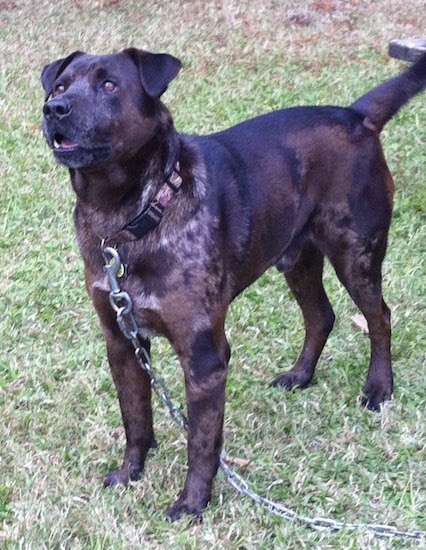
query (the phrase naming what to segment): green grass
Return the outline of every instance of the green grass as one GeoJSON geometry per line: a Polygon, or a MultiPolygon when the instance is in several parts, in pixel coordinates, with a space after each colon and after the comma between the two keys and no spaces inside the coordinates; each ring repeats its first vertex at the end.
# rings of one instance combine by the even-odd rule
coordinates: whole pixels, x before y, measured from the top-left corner
{"type": "MultiPolygon", "coordinates": [[[[32,549],[232,548],[409,548],[412,542],[380,540],[362,532],[317,532],[294,523],[286,523],[232,490],[220,472],[203,525],[193,525],[187,520],[168,525],[163,514],[181,488],[186,471],[185,438],[174,426],[160,403],[154,403],[158,449],[151,452],[143,478],[127,490],[103,490],[102,476],[120,463],[125,437],[97,320],[87,299],[72,224],[73,196],[65,169],[55,166],[41,135],[40,124],[43,93],[38,79],[43,65],[76,49],[102,53],[133,45],[156,51],[167,51],[183,59],[184,69],[165,96],[180,131],[200,133],[220,129],[268,110],[296,104],[348,104],[367,89],[401,69],[403,65],[385,56],[390,39],[423,35],[424,0],[367,1],[311,0],[304,3],[230,0],[123,1],[33,2],[0,2],[0,44],[3,57],[0,69],[0,247],[2,262],[0,288],[2,352],[0,358],[0,547],[32,549]]],[[[226,450],[233,461],[244,461],[240,471],[260,493],[310,517],[325,516],[341,521],[393,524],[404,530],[426,529],[426,449],[425,416],[426,376],[426,156],[426,95],[418,97],[384,129],[383,143],[396,183],[395,213],[384,271],[385,296],[393,312],[394,398],[379,415],[364,411],[358,402],[368,363],[368,340],[350,321],[357,311],[328,267],[325,282],[338,319],[319,364],[313,386],[305,391],[288,393],[267,387],[270,381],[295,361],[304,336],[301,317],[281,275],[271,270],[232,305],[226,328],[233,351],[228,382],[225,433],[226,450]]],[[[183,403],[182,375],[166,341],[154,341],[154,364],[178,403],[183,403]]]]}

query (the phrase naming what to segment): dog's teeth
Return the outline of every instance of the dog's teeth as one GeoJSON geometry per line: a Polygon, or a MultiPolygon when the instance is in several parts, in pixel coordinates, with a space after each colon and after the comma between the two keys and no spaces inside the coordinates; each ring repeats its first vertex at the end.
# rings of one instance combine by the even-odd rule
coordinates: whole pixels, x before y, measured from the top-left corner
{"type": "Polygon", "coordinates": [[[60,147],[60,145],[56,139],[53,141],[53,145],[55,149],[61,148],[60,147]]]}

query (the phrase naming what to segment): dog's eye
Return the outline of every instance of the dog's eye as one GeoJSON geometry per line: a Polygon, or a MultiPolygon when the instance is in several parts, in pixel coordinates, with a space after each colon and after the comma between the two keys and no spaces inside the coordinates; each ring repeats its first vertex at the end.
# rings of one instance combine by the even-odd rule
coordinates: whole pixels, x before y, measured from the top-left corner
{"type": "Polygon", "coordinates": [[[115,91],[117,87],[117,86],[114,82],[110,81],[105,81],[103,84],[103,88],[106,92],[110,93],[115,91]]]}
{"type": "Polygon", "coordinates": [[[65,89],[65,86],[62,84],[56,84],[54,89],[54,93],[56,94],[60,94],[64,93],[65,89]]]}

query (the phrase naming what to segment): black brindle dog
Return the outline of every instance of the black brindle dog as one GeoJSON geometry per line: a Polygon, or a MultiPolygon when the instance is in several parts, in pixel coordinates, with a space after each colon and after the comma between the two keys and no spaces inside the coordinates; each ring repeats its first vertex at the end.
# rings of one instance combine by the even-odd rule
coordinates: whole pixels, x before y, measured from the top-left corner
{"type": "Polygon", "coordinates": [[[159,334],[168,338],[182,365],[186,382],[188,429],[188,474],[182,494],[167,513],[172,520],[184,514],[200,515],[210,499],[222,444],[225,382],[230,351],[223,327],[230,302],[270,267],[275,265],[284,275],[303,312],[306,334],[301,354],[292,370],[277,377],[273,384],[289,389],[308,385],[335,318],[322,284],[324,256],[330,260],[339,278],[367,320],[371,344],[371,356],[363,403],[375,410],[392,395],[390,312],[382,296],[381,273],[391,218],[394,186],[378,139],[385,123],[412,97],[426,86],[426,54],[403,74],[370,91],[349,107],[298,107],[270,113],[209,136],[179,135],[160,97],[182,67],[178,58],[131,49],[109,55],[95,56],[77,52],[44,67],[42,81],[47,98],[44,108],[43,131],[57,161],[68,167],[77,199],[75,216],[78,244],[84,260],[87,289],[101,322],[112,373],[118,394],[127,442],[122,468],[106,476],[105,485],[125,484],[140,477],[149,448],[154,444],[150,380],[137,362],[132,344],[122,336],[108,298],[109,288],[103,264],[101,242],[117,247],[127,270],[119,284],[133,299],[135,314],[148,353],[150,335],[159,334]]]}

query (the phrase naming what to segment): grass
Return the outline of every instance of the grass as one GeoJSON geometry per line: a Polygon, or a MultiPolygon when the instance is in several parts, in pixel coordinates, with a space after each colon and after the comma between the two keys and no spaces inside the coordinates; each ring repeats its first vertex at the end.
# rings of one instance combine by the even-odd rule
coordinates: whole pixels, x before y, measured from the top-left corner
{"type": "MultiPolygon", "coordinates": [[[[165,523],[163,513],[182,485],[185,473],[185,437],[172,424],[161,404],[154,403],[159,448],[151,453],[143,479],[127,490],[103,490],[101,477],[120,462],[125,440],[98,324],[86,295],[72,225],[73,197],[66,171],[55,165],[39,131],[43,96],[38,77],[43,65],[76,49],[102,53],[133,45],[156,51],[167,51],[183,59],[184,69],[165,96],[180,131],[201,133],[219,129],[269,110],[295,104],[347,104],[370,87],[401,69],[403,64],[386,57],[387,44],[393,38],[422,37],[424,0],[362,1],[317,0],[272,2],[223,0],[129,1],[110,0],[65,2],[0,1],[0,43],[3,56],[0,71],[0,246],[3,265],[0,278],[1,312],[0,403],[2,418],[0,429],[0,546],[5,548],[130,549],[139,547],[192,549],[203,548],[409,548],[415,543],[374,538],[366,532],[318,532],[271,516],[265,509],[234,493],[220,473],[203,524],[165,523]]],[[[233,304],[226,327],[233,351],[228,383],[225,434],[227,451],[256,490],[309,517],[326,516],[341,521],[393,524],[404,530],[426,529],[425,459],[426,333],[426,177],[426,113],[425,96],[418,97],[384,129],[383,143],[396,183],[395,213],[384,271],[385,296],[393,312],[393,350],[396,385],[394,398],[379,415],[364,411],[358,402],[368,359],[368,340],[349,320],[356,310],[328,267],[325,282],[338,319],[322,357],[313,386],[305,391],[288,393],[268,387],[268,382],[294,362],[301,347],[303,328],[299,312],[278,272],[270,271],[233,304]]],[[[183,401],[182,375],[166,341],[154,341],[155,366],[178,403],[183,401]]]]}

